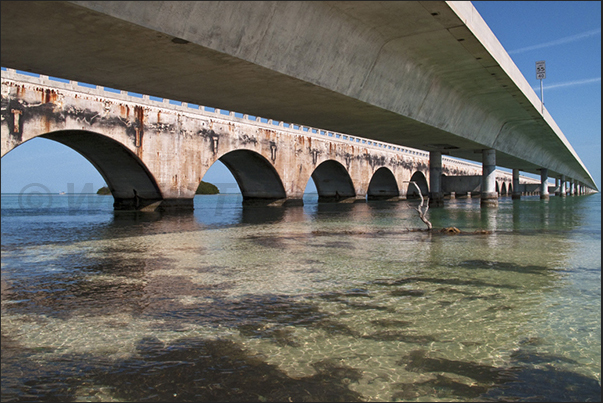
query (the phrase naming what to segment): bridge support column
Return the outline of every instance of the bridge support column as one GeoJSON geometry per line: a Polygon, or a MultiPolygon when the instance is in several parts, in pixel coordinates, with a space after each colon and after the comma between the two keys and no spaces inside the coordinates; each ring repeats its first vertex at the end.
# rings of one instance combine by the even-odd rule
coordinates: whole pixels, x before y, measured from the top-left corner
{"type": "Polygon", "coordinates": [[[512,193],[512,200],[517,200],[521,199],[521,193],[519,183],[519,169],[513,169],[512,178],[512,188],[513,186],[512,193]]]}
{"type": "Polygon", "coordinates": [[[560,182],[559,178],[555,178],[555,190],[554,192],[555,196],[559,196],[560,194],[560,182]]]}
{"type": "Polygon", "coordinates": [[[498,207],[498,194],[496,191],[496,178],[495,174],[496,166],[496,151],[493,149],[484,149],[482,152],[482,159],[483,169],[482,178],[481,201],[480,203],[481,207],[498,207]]]}
{"type": "Polygon", "coordinates": [[[548,181],[548,169],[544,168],[541,168],[540,171],[541,180],[541,184],[540,199],[543,200],[549,200],[548,181]]]}
{"type": "Polygon", "coordinates": [[[577,195],[576,190],[576,180],[574,179],[572,179],[571,184],[571,194],[572,196],[576,196],[577,195]]]}
{"type": "Polygon", "coordinates": [[[561,175],[560,182],[560,196],[562,197],[566,197],[566,179],[564,175],[561,175]]]}
{"type": "Polygon", "coordinates": [[[441,152],[437,151],[430,151],[430,198],[429,202],[430,206],[435,207],[443,206],[442,179],[442,156],[441,152]]]}

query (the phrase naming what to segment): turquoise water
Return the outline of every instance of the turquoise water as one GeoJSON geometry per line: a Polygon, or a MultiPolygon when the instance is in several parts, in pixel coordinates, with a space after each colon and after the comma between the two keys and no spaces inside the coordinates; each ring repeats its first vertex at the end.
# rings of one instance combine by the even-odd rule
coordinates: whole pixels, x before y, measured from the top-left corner
{"type": "Polygon", "coordinates": [[[424,226],[413,209],[417,201],[346,204],[317,204],[315,195],[306,197],[304,207],[275,208],[243,207],[239,195],[197,196],[193,215],[163,216],[159,214],[113,213],[111,197],[92,195],[32,196],[2,195],[2,401],[558,401],[601,401],[601,198],[597,195],[542,200],[525,196],[520,202],[501,197],[499,209],[480,209],[479,199],[448,200],[444,208],[430,209],[429,216],[435,228],[455,226],[463,231],[457,235],[420,231],[424,226]]]}

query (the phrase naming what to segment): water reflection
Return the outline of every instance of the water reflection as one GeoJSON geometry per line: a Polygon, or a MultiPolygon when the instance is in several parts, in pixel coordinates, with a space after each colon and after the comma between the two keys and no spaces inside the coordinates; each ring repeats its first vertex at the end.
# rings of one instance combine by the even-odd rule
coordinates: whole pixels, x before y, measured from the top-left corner
{"type": "Polygon", "coordinates": [[[410,400],[557,400],[580,401],[600,398],[600,288],[591,278],[600,272],[600,251],[588,247],[601,242],[589,232],[562,232],[560,225],[580,230],[585,219],[578,203],[571,209],[551,198],[548,223],[542,220],[539,201],[516,209],[514,202],[501,202],[499,211],[484,213],[473,200],[455,201],[449,209],[433,209],[433,223],[457,226],[465,231],[456,236],[407,230],[423,226],[412,207],[399,203],[334,204],[272,209],[237,206],[210,219],[204,206],[185,216],[111,213],[89,221],[50,223],[35,228],[3,217],[2,276],[2,400],[249,400],[253,401],[410,400]],[[584,248],[578,267],[571,258],[578,245],[584,248]],[[496,225],[494,233],[474,234],[472,230],[496,225]],[[16,241],[21,237],[36,240],[25,245],[16,241]],[[556,217],[554,209],[565,210],[565,216],[556,217]]]}

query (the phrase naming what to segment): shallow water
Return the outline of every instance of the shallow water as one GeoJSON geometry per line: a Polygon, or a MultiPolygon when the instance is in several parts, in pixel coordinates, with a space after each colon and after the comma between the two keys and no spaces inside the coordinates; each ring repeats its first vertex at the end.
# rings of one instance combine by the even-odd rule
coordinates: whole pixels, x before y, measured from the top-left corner
{"type": "Polygon", "coordinates": [[[111,196],[54,196],[50,199],[21,199],[16,195],[2,195],[2,401],[146,401],[601,401],[601,198],[597,195],[542,200],[525,196],[520,202],[501,197],[499,209],[480,209],[479,199],[456,199],[428,212],[435,228],[455,226],[463,231],[455,236],[413,230],[425,228],[413,207],[417,201],[347,204],[318,204],[315,197],[306,197],[304,207],[275,208],[243,207],[238,195],[196,196],[194,215],[172,216],[137,213],[113,213],[111,196]]]}

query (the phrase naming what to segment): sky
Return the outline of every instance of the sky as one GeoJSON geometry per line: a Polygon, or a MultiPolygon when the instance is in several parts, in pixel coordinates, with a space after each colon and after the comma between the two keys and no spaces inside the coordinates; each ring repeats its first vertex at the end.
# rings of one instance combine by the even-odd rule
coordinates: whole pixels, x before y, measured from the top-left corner
{"type": "MultiPolygon", "coordinates": [[[[601,1],[475,1],[473,4],[536,92],[540,97],[540,81],[536,79],[535,61],[546,60],[546,77],[543,81],[545,106],[601,189],[601,1]]],[[[67,147],[53,141],[44,139],[34,139],[18,147],[3,157],[1,161],[1,193],[18,193],[23,191],[78,192],[96,190],[105,184],[104,179],[84,157],[67,147]]],[[[222,163],[218,162],[212,166],[202,180],[217,184],[222,192],[232,192],[236,187],[221,184],[235,183],[234,178],[222,163]]],[[[306,191],[314,189],[312,182],[306,191]]]]}

